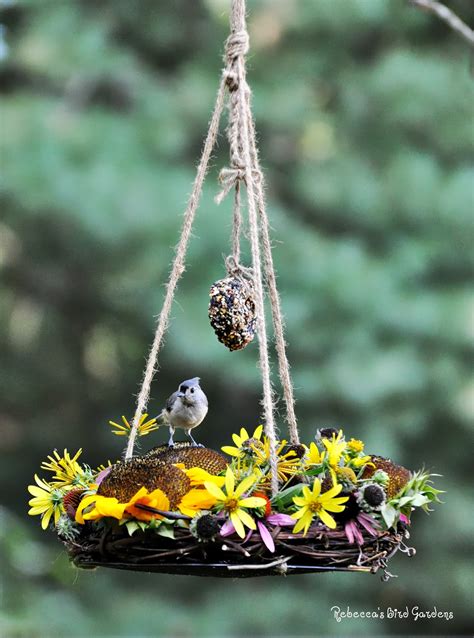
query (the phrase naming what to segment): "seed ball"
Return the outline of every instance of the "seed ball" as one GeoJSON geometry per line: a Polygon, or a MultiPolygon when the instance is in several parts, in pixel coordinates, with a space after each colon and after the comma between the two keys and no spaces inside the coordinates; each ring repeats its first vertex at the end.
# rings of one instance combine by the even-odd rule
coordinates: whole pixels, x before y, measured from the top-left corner
{"type": "Polygon", "coordinates": [[[218,339],[222,343],[231,351],[243,349],[254,339],[256,326],[255,305],[251,283],[234,277],[230,277],[214,282],[210,290],[209,319],[218,339]]]}

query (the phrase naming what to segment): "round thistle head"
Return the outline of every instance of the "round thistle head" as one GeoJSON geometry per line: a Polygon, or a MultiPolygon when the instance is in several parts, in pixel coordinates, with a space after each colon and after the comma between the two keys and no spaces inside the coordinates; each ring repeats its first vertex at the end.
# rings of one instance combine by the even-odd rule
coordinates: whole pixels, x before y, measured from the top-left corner
{"type": "Polygon", "coordinates": [[[200,541],[204,542],[212,540],[216,537],[220,530],[220,526],[218,518],[207,511],[201,511],[191,521],[189,529],[192,535],[200,541]]]}
{"type": "Polygon", "coordinates": [[[411,477],[410,471],[402,466],[394,464],[390,459],[386,459],[378,456],[371,456],[370,461],[365,467],[362,477],[363,479],[372,478],[377,470],[382,470],[387,474],[388,478],[386,489],[386,493],[389,500],[395,496],[407,483],[411,477]]]}
{"type": "Polygon", "coordinates": [[[357,498],[357,500],[361,508],[366,512],[377,511],[381,510],[386,501],[386,495],[384,489],[379,485],[375,483],[368,483],[360,488],[357,498]]]}
{"type": "Polygon", "coordinates": [[[254,338],[256,325],[255,306],[252,287],[250,283],[234,277],[230,277],[214,282],[210,290],[209,317],[211,325],[214,330],[219,341],[232,351],[245,348],[254,338]]]}

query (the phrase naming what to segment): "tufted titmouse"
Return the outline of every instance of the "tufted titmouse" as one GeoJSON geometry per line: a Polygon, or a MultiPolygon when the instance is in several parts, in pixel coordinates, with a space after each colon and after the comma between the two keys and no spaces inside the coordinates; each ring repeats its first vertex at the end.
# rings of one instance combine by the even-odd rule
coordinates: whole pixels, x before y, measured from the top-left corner
{"type": "Polygon", "coordinates": [[[191,440],[194,446],[198,446],[191,433],[192,429],[200,425],[207,413],[208,409],[208,401],[206,396],[200,387],[199,383],[200,379],[196,377],[189,380],[183,381],[179,386],[178,390],[167,399],[166,406],[157,418],[157,420],[169,425],[170,435],[168,446],[174,446],[173,438],[176,427],[184,429],[191,440]]]}

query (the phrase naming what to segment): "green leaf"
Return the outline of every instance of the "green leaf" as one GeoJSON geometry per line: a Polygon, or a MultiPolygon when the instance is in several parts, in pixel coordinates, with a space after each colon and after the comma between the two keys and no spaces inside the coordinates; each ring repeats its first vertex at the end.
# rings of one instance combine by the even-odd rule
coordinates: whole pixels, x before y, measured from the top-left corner
{"type": "Polygon", "coordinates": [[[397,511],[391,504],[387,504],[381,509],[381,514],[386,524],[387,528],[391,528],[394,524],[398,515],[397,511]]]}
{"type": "Polygon", "coordinates": [[[175,538],[174,531],[172,527],[165,524],[162,524],[157,528],[156,533],[161,536],[172,539],[174,540],[175,538]]]}
{"type": "Polygon", "coordinates": [[[135,521],[127,521],[125,524],[128,532],[131,537],[139,528],[140,530],[140,525],[135,521]]]}

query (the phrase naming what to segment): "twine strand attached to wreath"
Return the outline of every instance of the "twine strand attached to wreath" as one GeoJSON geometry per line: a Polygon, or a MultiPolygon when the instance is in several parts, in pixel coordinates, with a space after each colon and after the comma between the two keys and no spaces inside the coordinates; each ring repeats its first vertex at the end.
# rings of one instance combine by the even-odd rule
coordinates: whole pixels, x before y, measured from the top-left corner
{"type": "Polygon", "coordinates": [[[258,209],[261,223],[261,234],[264,262],[264,268],[269,294],[273,326],[279,369],[279,374],[282,385],[286,409],[286,418],[288,425],[291,443],[295,445],[299,444],[299,436],[295,408],[295,402],[289,362],[286,351],[286,342],[284,332],[284,322],[280,298],[276,281],[276,274],[273,260],[268,217],[266,210],[266,204],[264,190],[264,177],[260,166],[256,141],[256,132],[251,109],[250,102],[247,100],[247,115],[250,133],[251,155],[254,173],[258,174],[259,178],[256,182],[256,192],[258,209]]]}
{"type": "Polygon", "coordinates": [[[184,217],[180,239],[176,249],[171,271],[166,288],[166,293],[162,309],[158,319],[153,343],[148,356],[141,388],[138,395],[136,409],[131,428],[125,455],[126,460],[132,457],[140,419],[146,410],[149,399],[152,382],[158,367],[158,356],[165,332],[169,324],[169,318],[177,284],[185,269],[185,258],[191,234],[196,211],[200,200],[204,179],[207,173],[210,158],[217,138],[220,121],[224,107],[226,88],[226,81],[224,76],[221,80],[201,157],[184,217]]]}

